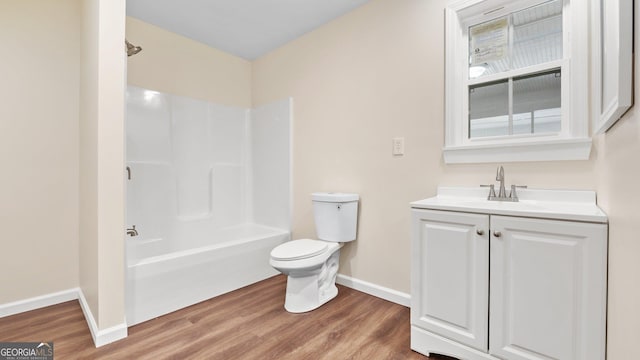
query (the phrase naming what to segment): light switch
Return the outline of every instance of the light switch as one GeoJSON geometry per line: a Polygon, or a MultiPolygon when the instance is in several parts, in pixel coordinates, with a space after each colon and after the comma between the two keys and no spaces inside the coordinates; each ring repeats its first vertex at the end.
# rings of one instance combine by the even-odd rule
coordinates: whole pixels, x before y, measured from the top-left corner
{"type": "Polygon", "coordinates": [[[392,154],[395,156],[400,156],[404,155],[404,138],[402,137],[397,137],[392,139],[392,144],[393,142],[392,149],[392,154]]]}

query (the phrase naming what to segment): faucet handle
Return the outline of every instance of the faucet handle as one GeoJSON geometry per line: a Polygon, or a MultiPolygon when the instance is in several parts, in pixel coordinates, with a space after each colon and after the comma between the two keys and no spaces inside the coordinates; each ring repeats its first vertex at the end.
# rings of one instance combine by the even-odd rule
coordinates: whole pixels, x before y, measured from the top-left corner
{"type": "Polygon", "coordinates": [[[519,201],[519,199],[516,192],[516,188],[527,188],[527,186],[525,185],[511,185],[511,189],[509,197],[512,201],[517,202],[519,201]]]}
{"type": "Polygon", "coordinates": [[[483,184],[479,186],[482,187],[489,187],[489,194],[487,198],[489,200],[490,200],[496,197],[495,190],[495,185],[493,184],[487,185],[483,184]]]}

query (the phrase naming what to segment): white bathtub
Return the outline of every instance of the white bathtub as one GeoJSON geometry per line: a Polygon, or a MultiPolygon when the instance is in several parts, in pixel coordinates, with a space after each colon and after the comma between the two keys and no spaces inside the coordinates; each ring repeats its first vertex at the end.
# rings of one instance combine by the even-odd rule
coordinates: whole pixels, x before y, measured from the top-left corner
{"type": "Polygon", "coordinates": [[[127,266],[126,319],[128,326],[134,325],[254,283],[278,274],[269,264],[270,251],[276,246],[290,239],[289,231],[252,224],[245,224],[216,231],[207,236],[210,241],[184,241],[190,245],[200,245],[168,252],[162,241],[147,240],[143,241],[133,241],[127,244],[127,266]]]}

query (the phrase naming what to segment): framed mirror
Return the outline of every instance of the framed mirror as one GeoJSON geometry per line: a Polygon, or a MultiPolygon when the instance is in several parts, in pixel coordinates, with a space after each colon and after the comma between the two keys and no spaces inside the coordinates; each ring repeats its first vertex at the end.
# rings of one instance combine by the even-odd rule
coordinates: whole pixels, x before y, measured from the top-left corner
{"type": "Polygon", "coordinates": [[[592,129],[593,135],[605,133],[632,105],[633,67],[632,53],[633,49],[633,2],[628,0],[591,0],[592,12],[592,52],[591,56],[592,64],[592,129]]]}

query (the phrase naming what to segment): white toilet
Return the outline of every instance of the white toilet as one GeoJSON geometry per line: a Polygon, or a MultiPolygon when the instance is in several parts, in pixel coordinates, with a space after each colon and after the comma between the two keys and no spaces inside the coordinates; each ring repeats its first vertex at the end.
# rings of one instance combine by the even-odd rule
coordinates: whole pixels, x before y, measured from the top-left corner
{"type": "Polygon", "coordinates": [[[270,264],[277,270],[288,276],[284,308],[289,312],[298,313],[314,310],[335,297],[338,292],[335,282],[339,264],[340,249],[344,242],[356,240],[357,216],[359,195],[342,193],[313,193],[312,198],[315,224],[319,240],[305,239],[295,240],[279,245],[271,251],[270,264]]]}

